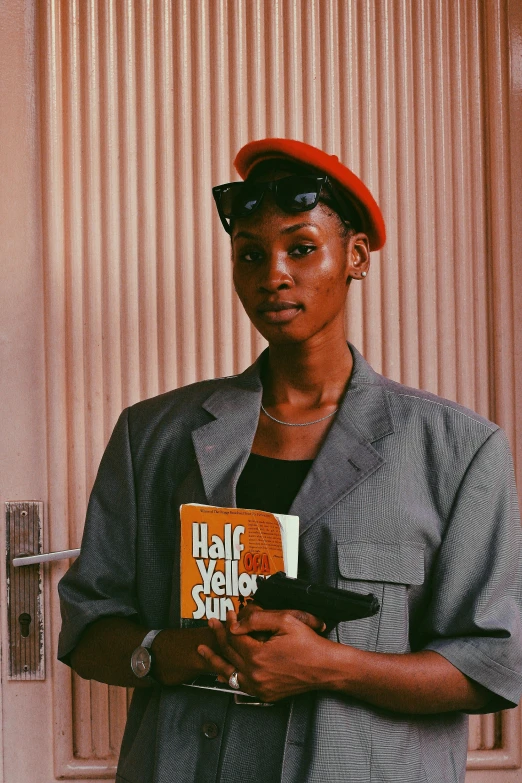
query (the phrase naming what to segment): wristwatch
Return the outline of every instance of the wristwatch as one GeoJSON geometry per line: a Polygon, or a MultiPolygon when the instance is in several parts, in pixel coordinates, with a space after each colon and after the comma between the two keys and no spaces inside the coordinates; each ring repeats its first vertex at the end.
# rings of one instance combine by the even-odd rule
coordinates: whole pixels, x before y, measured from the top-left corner
{"type": "Polygon", "coordinates": [[[157,682],[150,674],[153,664],[153,655],[151,649],[152,642],[163,629],[149,631],[140,645],[133,652],[131,656],[131,669],[135,676],[141,680],[153,684],[157,682]]]}

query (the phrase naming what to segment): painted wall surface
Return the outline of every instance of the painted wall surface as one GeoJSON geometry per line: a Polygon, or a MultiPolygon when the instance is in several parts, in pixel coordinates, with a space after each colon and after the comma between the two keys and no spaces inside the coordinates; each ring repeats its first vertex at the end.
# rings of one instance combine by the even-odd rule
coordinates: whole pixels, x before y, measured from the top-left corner
{"type": "MultiPolygon", "coordinates": [[[[47,499],[44,312],[41,225],[40,157],[38,131],[36,84],[36,48],[35,9],[32,3],[0,1],[0,374],[0,580],[0,620],[1,676],[0,699],[0,781],[7,783],[49,783],[54,779],[52,761],[53,734],[52,713],[53,690],[50,676],[45,682],[8,682],[4,506],[5,501],[17,499],[47,499]]],[[[49,633],[46,642],[47,661],[52,655],[49,633]]]]}
{"type": "MultiPolygon", "coordinates": [[[[347,334],[379,372],[458,401],[501,423],[510,437],[522,483],[522,422],[516,408],[522,398],[521,271],[515,260],[522,243],[522,156],[518,128],[522,119],[522,12],[515,2],[470,0],[137,0],[18,0],[0,3],[1,126],[0,151],[4,185],[0,199],[2,227],[1,352],[4,380],[0,397],[6,421],[1,449],[0,500],[43,499],[46,504],[46,547],[55,550],[79,546],[87,499],[105,443],[121,409],[138,400],[199,379],[241,371],[264,347],[233,295],[228,239],[212,209],[211,186],[237,178],[231,162],[240,145],[253,138],[280,136],[302,139],[336,154],[364,179],[382,207],[389,233],[385,249],[373,255],[369,277],[350,292],[347,334]]],[[[48,566],[47,681],[3,684],[5,782],[113,778],[128,697],[123,689],[82,681],[53,660],[60,622],[55,588],[68,563],[48,566]],[[32,732],[45,725],[22,761],[17,742],[30,703],[32,732]]],[[[520,781],[520,711],[471,718],[468,781],[520,781]]],[[[2,615],[2,641],[5,646],[5,611],[2,615]]]]}

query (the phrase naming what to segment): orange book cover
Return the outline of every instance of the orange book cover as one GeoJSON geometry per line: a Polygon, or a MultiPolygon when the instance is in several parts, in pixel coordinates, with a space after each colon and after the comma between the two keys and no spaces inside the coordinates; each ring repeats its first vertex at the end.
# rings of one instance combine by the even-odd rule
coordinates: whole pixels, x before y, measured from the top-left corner
{"type": "Polygon", "coordinates": [[[284,544],[284,528],[277,515],[264,511],[190,504],[185,504],[180,507],[181,532],[181,627],[204,626],[209,618],[214,617],[224,621],[228,610],[239,610],[246,600],[256,592],[256,576],[267,577],[279,571],[285,571],[284,544]]]}

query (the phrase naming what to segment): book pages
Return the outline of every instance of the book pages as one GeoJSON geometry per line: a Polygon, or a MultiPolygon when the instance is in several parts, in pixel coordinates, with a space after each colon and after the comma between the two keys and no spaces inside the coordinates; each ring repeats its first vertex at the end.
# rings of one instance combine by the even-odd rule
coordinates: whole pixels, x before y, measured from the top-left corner
{"type": "Polygon", "coordinates": [[[278,520],[281,526],[282,534],[283,553],[284,557],[286,575],[290,577],[296,578],[298,574],[299,529],[299,517],[294,515],[282,514],[278,513],[274,515],[278,520]]]}

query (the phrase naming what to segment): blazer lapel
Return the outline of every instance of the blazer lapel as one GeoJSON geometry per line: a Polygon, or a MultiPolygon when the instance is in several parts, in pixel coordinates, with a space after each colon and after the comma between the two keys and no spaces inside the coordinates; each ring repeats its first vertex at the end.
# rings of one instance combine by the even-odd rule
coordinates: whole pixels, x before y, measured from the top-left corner
{"type": "MultiPolygon", "coordinates": [[[[378,374],[374,372],[357,350],[350,345],[355,361],[349,385],[331,428],[289,512],[300,516],[300,529],[302,533],[338,501],[381,467],[385,460],[371,444],[394,431],[387,399],[378,374]]],[[[225,379],[223,385],[207,399],[202,407],[216,418],[192,432],[192,438],[208,504],[234,508],[236,504],[236,484],[250,453],[258,423],[262,392],[260,358],[241,375],[225,379]]]]}
{"type": "Polygon", "coordinates": [[[384,459],[371,444],[393,432],[392,419],[387,398],[378,375],[354,348],[350,345],[354,358],[354,366],[349,385],[328,435],[289,511],[300,517],[300,532],[302,533],[347,494],[363,482],[384,464],[384,459]]]}
{"type": "Polygon", "coordinates": [[[227,507],[236,507],[235,490],[237,481],[250,453],[258,422],[262,393],[262,386],[259,374],[259,359],[241,375],[225,379],[224,385],[211,395],[202,406],[216,418],[192,432],[192,439],[208,503],[212,505],[227,507]]]}

